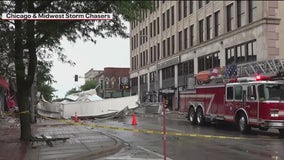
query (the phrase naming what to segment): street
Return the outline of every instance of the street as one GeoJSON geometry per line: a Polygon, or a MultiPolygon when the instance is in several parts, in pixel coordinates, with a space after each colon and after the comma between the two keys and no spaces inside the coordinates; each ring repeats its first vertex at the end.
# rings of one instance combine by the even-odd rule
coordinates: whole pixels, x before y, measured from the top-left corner
{"type": "MultiPolygon", "coordinates": [[[[195,160],[216,159],[245,159],[249,160],[272,159],[284,159],[284,139],[279,137],[278,132],[273,130],[266,132],[253,129],[251,133],[247,135],[243,135],[236,130],[231,124],[219,124],[200,127],[201,126],[191,126],[187,120],[176,120],[166,119],[166,126],[167,132],[182,133],[190,136],[176,136],[168,135],[166,139],[166,151],[167,159],[180,160],[186,160],[191,159],[195,160]]],[[[163,138],[161,134],[142,133],[135,130],[136,132],[117,129],[97,128],[98,130],[110,135],[120,138],[124,143],[125,147],[117,154],[104,158],[105,160],[120,159],[163,159],[163,138]]],[[[117,128],[131,128],[139,130],[158,130],[162,131],[162,116],[149,117],[137,116],[137,125],[131,125],[131,116],[124,119],[93,122],[96,124],[109,126],[113,126],[117,128]]]]}

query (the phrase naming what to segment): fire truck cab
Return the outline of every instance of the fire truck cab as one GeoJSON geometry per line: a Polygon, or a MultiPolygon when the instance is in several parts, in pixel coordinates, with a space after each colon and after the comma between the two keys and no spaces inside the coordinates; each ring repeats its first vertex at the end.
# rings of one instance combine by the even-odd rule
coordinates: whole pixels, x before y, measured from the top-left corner
{"type": "Polygon", "coordinates": [[[191,124],[202,125],[207,122],[220,121],[232,122],[230,123],[235,124],[242,133],[246,133],[250,131],[251,127],[255,127],[265,131],[271,128],[278,129],[281,135],[284,135],[284,82],[280,76],[284,74],[278,74],[278,76],[260,76],[235,78],[223,83],[206,84],[196,85],[193,89],[180,92],[180,109],[188,113],[188,119],[191,124]]]}

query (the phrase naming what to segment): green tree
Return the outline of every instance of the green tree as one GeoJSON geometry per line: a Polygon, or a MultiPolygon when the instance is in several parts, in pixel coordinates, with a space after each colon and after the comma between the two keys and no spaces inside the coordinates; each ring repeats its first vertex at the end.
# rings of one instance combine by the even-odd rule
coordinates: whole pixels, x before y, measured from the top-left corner
{"type": "MultiPolygon", "coordinates": [[[[34,78],[38,59],[44,59],[56,52],[61,61],[71,63],[66,56],[62,54],[62,48],[60,44],[60,40],[65,37],[70,41],[74,42],[78,39],[82,39],[88,41],[96,42],[96,37],[105,37],[119,36],[124,38],[128,38],[127,27],[124,21],[128,21],[139,20],[139,11],[145,9],[151,8],[151,1],[127,1],[105,0],[100,0],[92,1],[88,0],[82,1],[71,1],[61,0],[55,1],[25,0],[1,1],[0,11],[5,12],[10,12],[21,13],[25,12],[34,13],[88,13],[113,13],[113,20],[95,22],[91,21],[37,21],[31,20],[25,21],[21,20],[11,21],[7,22],[11,28],[13,35],[13,51],[9,50],[12,56],[15,66],[17,85],[17,99],[20,112],[21,136],[21,140],[28,141],[31,137],[31,129],[29,115],[29,105],[28,97],[34,78]],[[29,51],[24,52],[24,48],[29,51]]],[[[1,35],[10,31],[8,27],[5,30],[1,31],[1,35]]]]}
{"type": "Polygon", "coordinates": [[[38,90],[44,98],[48,101],[52,101],[52,100],[54,96],[53,92],[57,91],[56,90],[56,89],[52,87],[52,83],[57,82],[52,79],[54,79],[52,75],[50,74],[52,65],[52,62],[42,61],[38,61],[37,68],[36,80],[37,84],[36,83],[37,88],[37,92],[38,90]]]}
{"type": "Polygon", "coordinates": [[[95,89],[97,87],[98,83],[96,81],[92,80],[90,81],[86,81],[84,85],[80,86],[81,90],[84,91],[92,89],[95,89]]]}
{"type": "Polygon", "coordinates": [[[68,91],[67,92],[65,96],[72,95],[70,94],[81,92],[81,90],[77,90],[76,88],[73,88],[68,91]]]}

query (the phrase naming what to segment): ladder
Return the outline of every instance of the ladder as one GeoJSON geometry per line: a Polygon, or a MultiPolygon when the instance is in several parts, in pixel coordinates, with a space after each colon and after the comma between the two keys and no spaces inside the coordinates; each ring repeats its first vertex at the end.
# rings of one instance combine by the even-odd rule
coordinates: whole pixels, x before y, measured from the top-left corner
{"type": "Polygon", "coordinates": [[[280,71],[284,71],[284,59],[272,59],[268,60],[252,62],[244,64],[238,64],[237,67],[237,77],[247,77],[254,76],[260,74],[267,76],[273,76],[277,75],[280,71]]]}

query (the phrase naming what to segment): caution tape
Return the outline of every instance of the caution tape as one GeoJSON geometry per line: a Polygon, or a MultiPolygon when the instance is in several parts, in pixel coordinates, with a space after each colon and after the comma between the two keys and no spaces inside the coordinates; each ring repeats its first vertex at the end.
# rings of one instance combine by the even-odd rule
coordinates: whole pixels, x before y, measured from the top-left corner
{"type": "MultiPolygon", "coordinates": [[[[209,138],[222,139],[242,140],[249,139],[253,139],[251,138],[240,137],[226,136],[211,135],[203,134],[186,133],[178,132],[170,132],[166,131],[165,134],[163,131],[159,130],[149,130],[145,129],[129,128],[120,127],[103,125],[94,124],[90,124],[82,122],[74,122],[70,120],[65,120],[61,119],[57,121],[59,121],[64,123],[69,124],[84,126],[88,126],[94,128],[102,128],[115,130],[126,131],[134,132],[139,133],[153,134],[162,135],[174,136],[189,137],[209,138]]],[[[33,114],[28,111],[22,111],[15,114],[24,114],[28,113],[38,117],[44,118],[45,119],[54,120],[54,119],[40,115],[33,114]]],[[[9,115],[9,114],[5,114],[5,115],[9,115]]],[[[11,116],[13,113],[10,114],[11,116]]]]}

